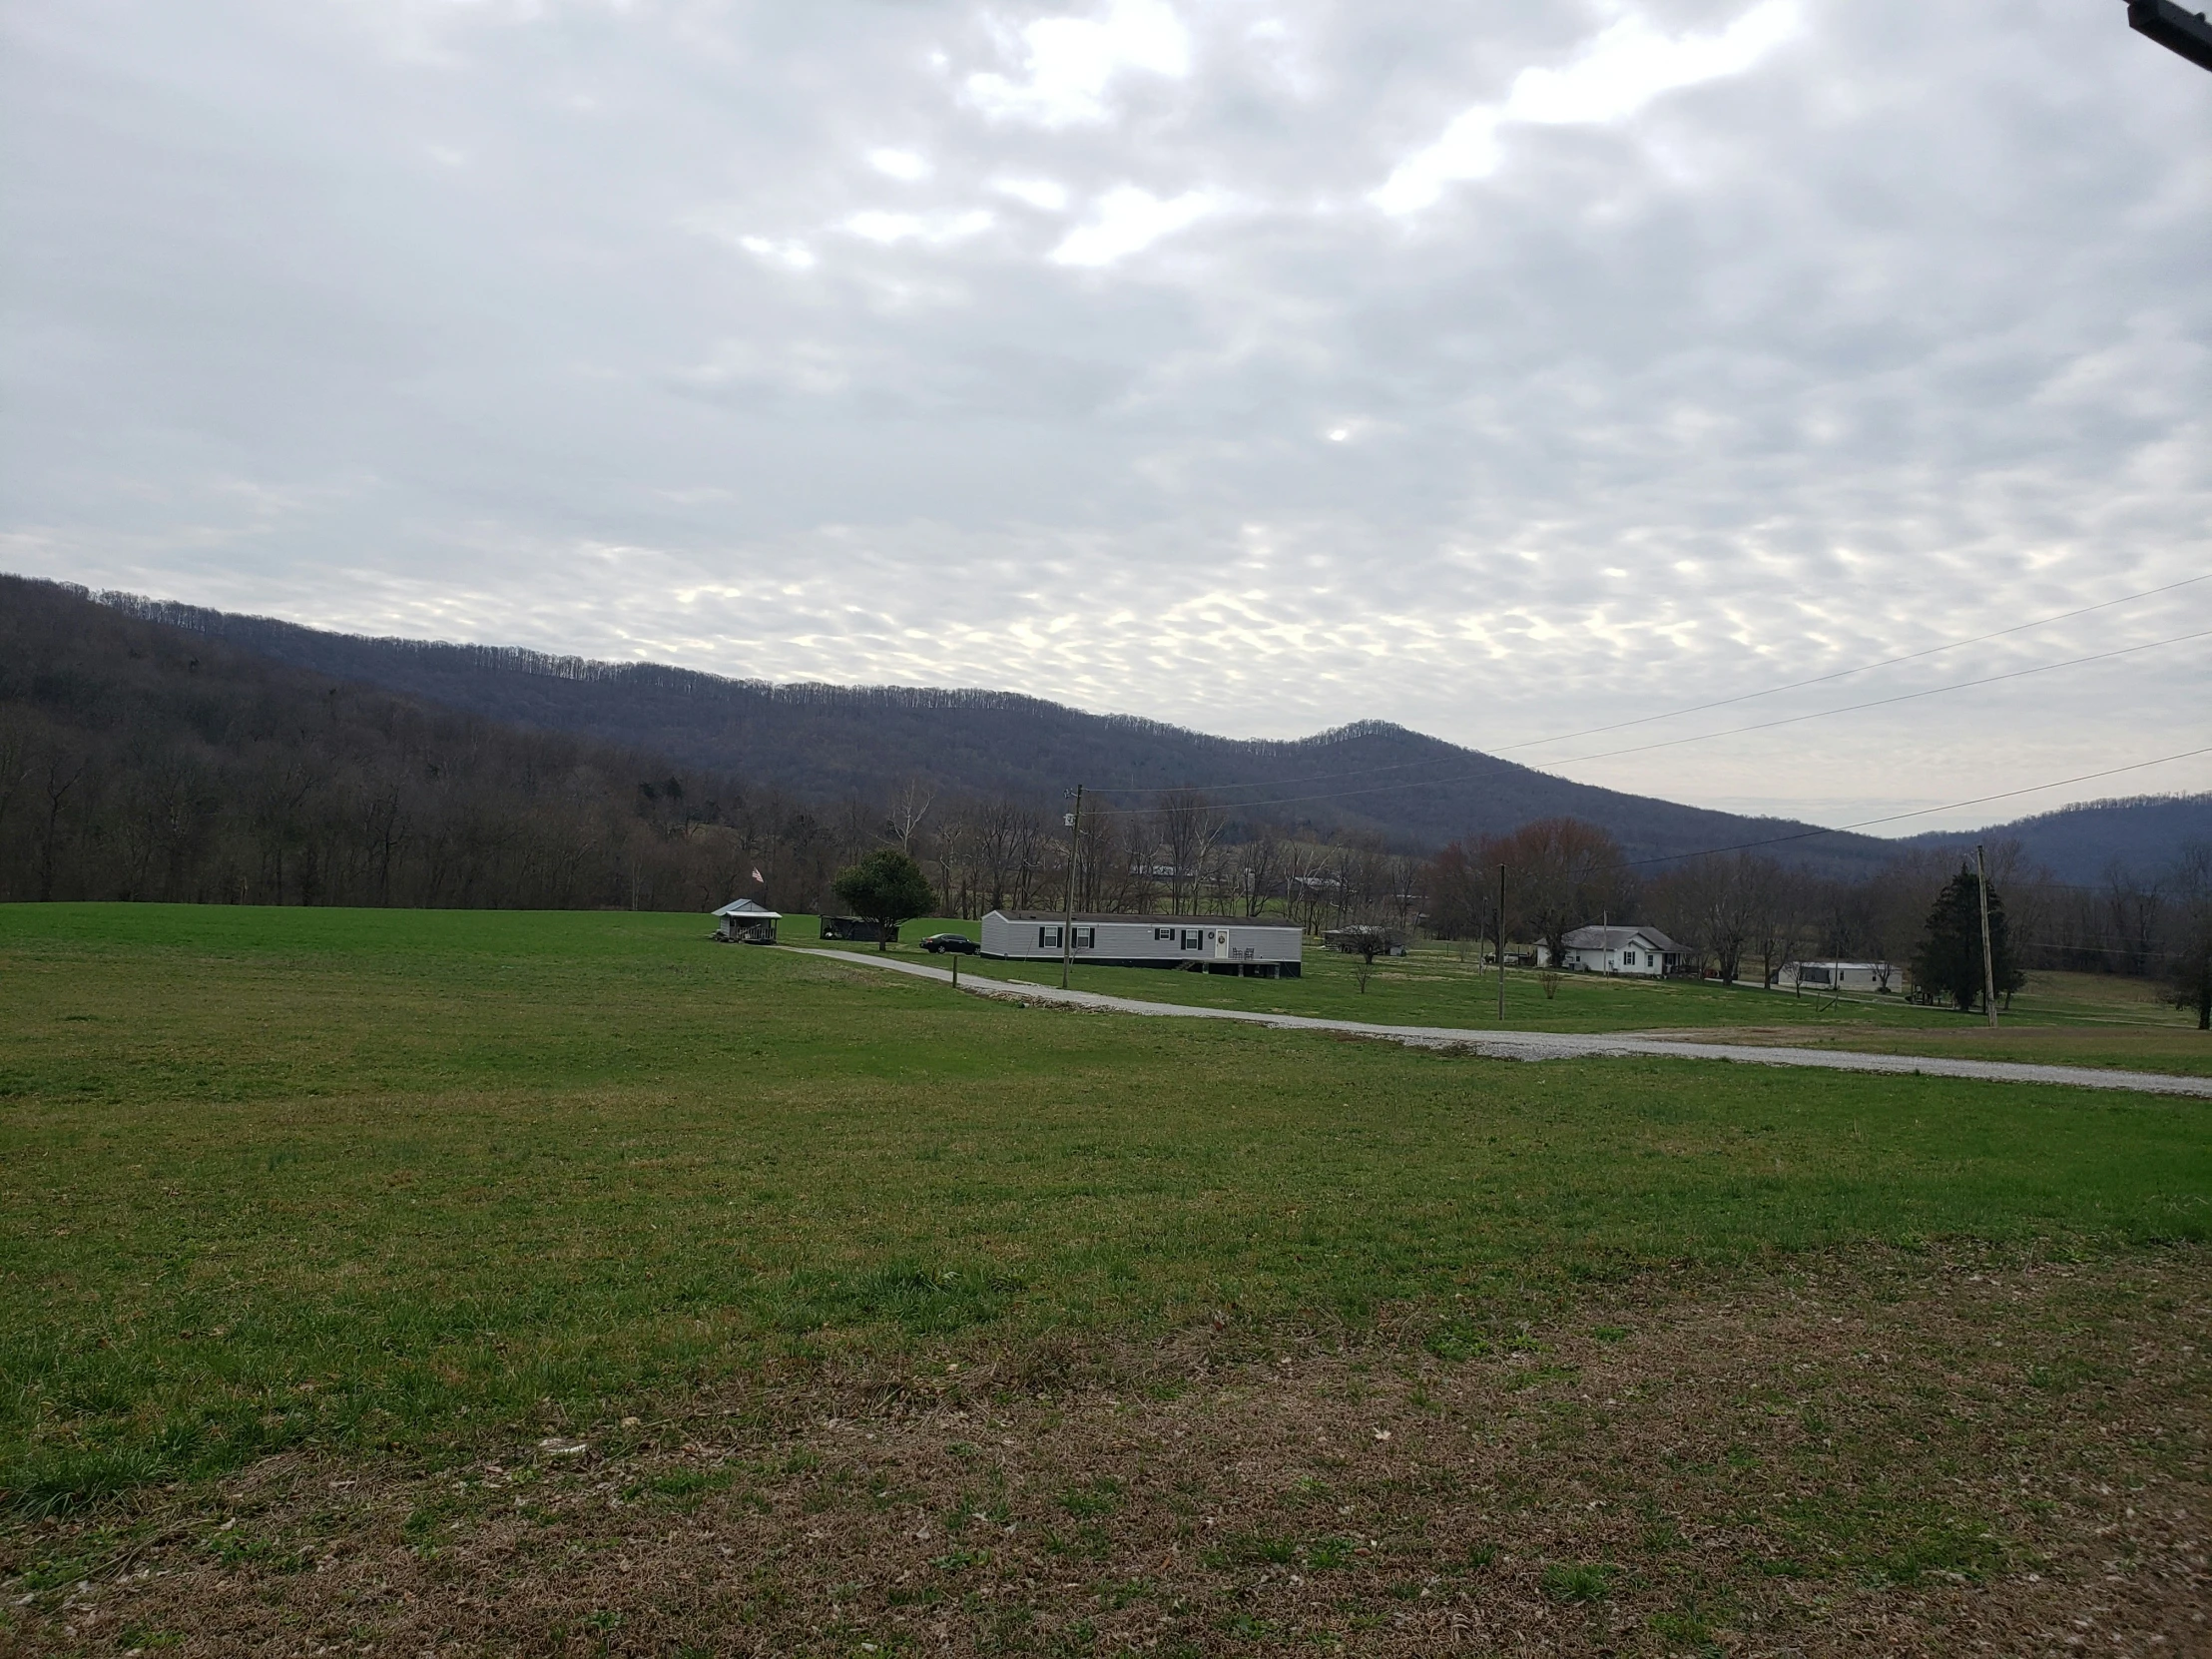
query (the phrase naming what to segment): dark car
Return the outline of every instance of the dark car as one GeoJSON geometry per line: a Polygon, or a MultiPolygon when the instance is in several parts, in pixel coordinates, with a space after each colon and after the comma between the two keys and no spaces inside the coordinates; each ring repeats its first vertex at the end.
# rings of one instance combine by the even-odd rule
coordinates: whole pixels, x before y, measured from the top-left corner
{"type": "Polygon", "coordinates": [[[958,933],[944,932],[927,936],[920,941],[921,949],[931,953],[942,953],[946,952],[970,954],[978,953],[980,947],[976,941],[958,933]]]}

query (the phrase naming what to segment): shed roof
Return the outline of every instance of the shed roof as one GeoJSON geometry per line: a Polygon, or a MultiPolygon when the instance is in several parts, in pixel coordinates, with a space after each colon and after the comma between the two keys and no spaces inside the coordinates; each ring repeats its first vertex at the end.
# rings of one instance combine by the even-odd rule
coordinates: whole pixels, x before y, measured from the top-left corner
{"type": "Polygon", "coordinates": [[[715,916],[742,915],[762,920],[781,919],[781,913],[768,909],[750,898],[741,898],[711,912],[715,916]]]}

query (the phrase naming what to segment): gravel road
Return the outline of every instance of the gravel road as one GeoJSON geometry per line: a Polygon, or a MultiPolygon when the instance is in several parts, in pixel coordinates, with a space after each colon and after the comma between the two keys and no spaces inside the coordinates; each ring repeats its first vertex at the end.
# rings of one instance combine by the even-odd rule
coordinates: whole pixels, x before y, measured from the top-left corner
{"type": "MultiPolygon", "coordinates": [[[[1216,1019],[1280,1028],[1347,1033],[1422,1047],[1464,1049],[1489,1057],[1534,1060],[1602,1056],[1648,1056],[1846,1071],[2068,1085],[2086,1088],[2212,1099],[2212,1077],[2205,1077],[2012,1062],[1697,1042],[1630,1035],[1486,1031],[1440,1027],[1403,1026],[1145,1001],[1079,990],[1066,990],[970,976],[959,984],[960,991],[1030,1004],[1059,1005],[1144,1016],[1216,1019]]],[[[949,983],[953,976],[945,969],[887,957],[802,948],[801,953],[949,983]]]]}

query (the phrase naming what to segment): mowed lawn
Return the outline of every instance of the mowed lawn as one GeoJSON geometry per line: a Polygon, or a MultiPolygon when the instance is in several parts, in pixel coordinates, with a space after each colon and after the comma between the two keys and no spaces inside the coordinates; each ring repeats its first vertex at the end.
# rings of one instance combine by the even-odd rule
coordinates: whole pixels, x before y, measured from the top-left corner
{"type": "MultiPolygon", "coordinates": [[[[1534,970],[1507,969],[1504,1019],[1498,1019],[1496,968],[1482,966],[1478,949],[1420,940],[1402,957],[1378,959],[1362,989],[1358,959],[1308,941],[1300,979],[1272,980],[1076,963],[1076,987],[1141,999],[1392,1024],[1579,1032],[1663,1032],[1719,1040],[2212,1075],[2212,1033],[2196,1031],[2194,1010],[2178,1010],[2151,981],[2081,973],[2033,971],[1991,1031],[1982,1015],[1914,1004],[1903,995],[1855,991],[1840,997],[1768,990],[1758,985],[1759,962],[1747,962],[1752,984],[1575,973],[1555,976],[1548,990],[1534,970]]],[[[1057,986],[1060,964],[968,959],[962,973],[1057,986]]],[[[949,958],[923,955],[914,942],[932,930],[978,933],[973,921],[931,920],[908,924],[896,954],[945,966],[949,958]]],[[[816,917],[795,915],[784,923],[788,943],[870,953],[874,946],[820,942],[816,917]]]]}
{"type": "Polygon", "coordinates": [[[713,945],[701,917],[21,905],[0,909],[0,1483],[18,1512],[60,1512],[147,1484],[214,1475],[285,1446],[438,1456],[556,1419],[581,1428],[749,1377],[855,1358],[927,1366],[1204,1331],[1263,1350],[1289,1332],[1464,1345],[1641,1270],[1723,1268],[1838,1247],[1977,1244],[2085,1257],[2205,1237],[2212,1223],[2212,1118],[2203,1103],[1922,1078],[1868,1078],[1665,1061],[1501,1063],[1263,1030],[1025,1009],[786,950],[713,945]]]}

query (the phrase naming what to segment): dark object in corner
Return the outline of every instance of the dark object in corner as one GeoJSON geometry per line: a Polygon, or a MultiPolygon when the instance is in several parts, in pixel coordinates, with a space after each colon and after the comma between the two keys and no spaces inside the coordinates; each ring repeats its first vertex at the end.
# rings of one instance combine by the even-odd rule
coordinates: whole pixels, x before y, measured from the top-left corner
{"type": "Polygon", "coordinates": [[[2212,24],[2203,12],[2192,13],[2170,0],[2128,0],[2128,20],[2132,28],[2202,68],[2212,71],[2212,24]]]}

